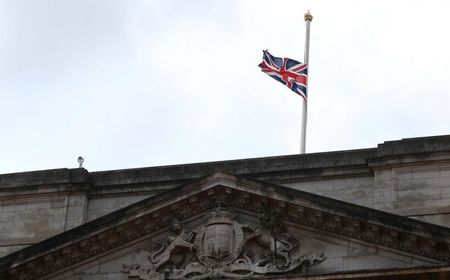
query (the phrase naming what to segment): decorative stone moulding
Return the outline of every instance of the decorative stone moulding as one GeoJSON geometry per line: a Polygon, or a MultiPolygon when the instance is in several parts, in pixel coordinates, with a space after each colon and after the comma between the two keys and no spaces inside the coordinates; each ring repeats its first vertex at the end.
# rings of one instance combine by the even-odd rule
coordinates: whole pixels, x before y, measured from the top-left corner
{"type": "Polygon", "coordinates": [[[280,274],[296,270],[302,266],[310,266],[325,259],[323,253],[319,255],[311,254],[302,255],[297,237],[286,231],[277,214],[267,212],[260,220],[259,225],[254,228],[238,223],[231,208],[219,206],[205,215],[205,224],[191,231],[184,229],[178,220],[174,220],[168,231],[167,240],[162,243],[156,243],[146,250],[148,254],[148,264],[124,264],[123,272],[128,273],[130,279],[153,280],[171,279],[169,280],[190,279],[194,280],[222,278],[240,278],[261,275],[280,274]]]}

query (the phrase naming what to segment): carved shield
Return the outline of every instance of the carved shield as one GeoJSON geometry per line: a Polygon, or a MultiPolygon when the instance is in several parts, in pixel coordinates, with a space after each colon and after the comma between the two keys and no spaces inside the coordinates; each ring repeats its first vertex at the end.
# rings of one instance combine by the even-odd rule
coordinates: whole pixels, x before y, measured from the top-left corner
{"type": "Polygon", "coordinates": [[[225,258],[230,255],[233,251],[234,239],[234,234],[233,225],[228,223],[223,223],[221,224],[216,224],[208,225],[205,230],[204,242],[205,250],[205,256],[206,256],[217,261],[219,261],[225,258]]]}
{"type": "Polygon", "coordinates": [[[198,249],[196,253],[200,262],[205,265],[215,267],[221,266],[231,262],[238,257],[244,237],[241,225],[232,219],[231,218],[217,217],[209,220],[206,226],[198,230],[199,234],[196,235],[195,244],[198,249]]]}

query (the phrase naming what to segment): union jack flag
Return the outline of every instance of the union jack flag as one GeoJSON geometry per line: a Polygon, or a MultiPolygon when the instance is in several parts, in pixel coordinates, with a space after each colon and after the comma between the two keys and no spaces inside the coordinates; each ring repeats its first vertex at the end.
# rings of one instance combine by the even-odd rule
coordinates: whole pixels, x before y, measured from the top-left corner
{"type": "Polygon", "coordinates": [[[276,57],[272,55],[266,50],[263,53],[263,61],[259,65],[263,72],[290,88],[293,91],[298,94],[306,100],[307,100],[307,65],[292,59],[276,57]]]}

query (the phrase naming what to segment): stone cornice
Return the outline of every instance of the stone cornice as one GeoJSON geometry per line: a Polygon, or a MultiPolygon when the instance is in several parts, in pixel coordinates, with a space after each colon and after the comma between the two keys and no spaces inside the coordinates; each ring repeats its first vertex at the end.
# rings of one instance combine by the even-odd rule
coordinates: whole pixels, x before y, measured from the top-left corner
{"type": "Polygon", "coordinates": [[[213,208],[217,200],[224,200],[237,211],[257,214],[263,212],[267,207],[280,213],[286,223],[292,226],[302,226],[339,235],[348,238],[360,240],[373,244],[444,262],[449,262],[450,229],[402,217],[292,189],[237,177],[221,173],[217,173],[206,178],[181,186],[157,196],[149,198],[66,232],[14,253],[0,260],[0,279],[38,279],[143,238],[149,237],[155,233],[168,227],[171,219],[175,217],[183,221],[199,215],[213,208]]]}
{"type": "Polygon", "coordinates": [[[388,167],[413,165],[418,163],[423,164],[427,162],[450,162],[450,135],[440,136],[428,137],[404,139],[400,141],[388,141],[378,145],[376,156],[372,158],[367,158],[368,167],[375,169],[388,167]]]}
{"type": "Polygon", "coordinates": [[[85,183],[90,181],[90,175],[88,171],[84,169],[80,168],[72,169],[62,168],[64,169],[56,169],[26,172],[5,174],[0,174],[0,190],[6,190],[17,187],[33,187],[45,185],[63,185],[72,184],[85,183]]]}
{"type": "Polygon", "coordinates": [[[381,144],[376,148],[296,155],[292,155],[235,160],[141,168],[116,170],[96,172],[89,172],[84,169],[58,169],[8,174],[0,175],[0,196],[30,194],[41,192],[45,187],[50,192],[77,191],[78,189],[91,195],[119,194],[128,192],[150,194],[167,190],[214,172],[223,172],[276,183],[286,183],[292,181],[322,180],[327,178],[373,176],[373,170],[392,166],[407,165],[428,162],[450,162],[450,135],[405,139],[398,141],[388,141],[381,144]]]}
{"type": "Polygon", "coordinates": [[[313,275],[302,276],[294,275],[289,275],[281,277],[277,276],[256,278],[253,279],[269,279],[273,280],[277,279],[290,280],[342,280],[346,279],[357,280],[427,280],[431,279],[438,280],[445,280],[450,279],[450,266],[446,265],[444,266],[440,266],[405,268],[385,269],[367,270],[347,272],[329,274],[313,275]]]}

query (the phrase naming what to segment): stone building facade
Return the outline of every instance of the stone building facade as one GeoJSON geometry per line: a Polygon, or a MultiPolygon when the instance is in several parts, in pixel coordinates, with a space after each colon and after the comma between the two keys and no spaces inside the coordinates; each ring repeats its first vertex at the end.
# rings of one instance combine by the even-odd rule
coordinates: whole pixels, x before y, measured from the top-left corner
{"type": "Polygon", "coordinates": [[[252,278],[339,279],[450,279],[450,135],[383,142],[377,148],[168,166],[96,172],[81,169],[59,169],[0,175],[0,279],[75,279],[79,280],[148,279],[233,279],[252,278]]]}

